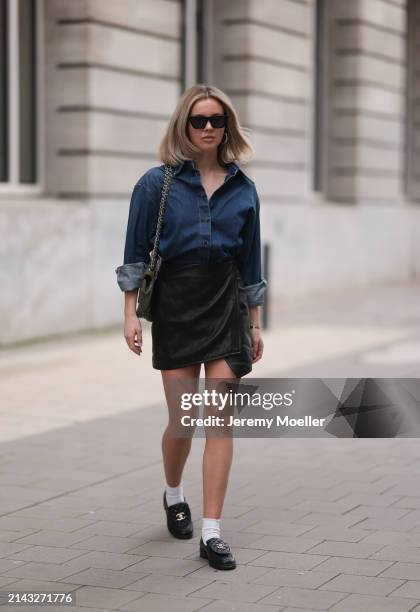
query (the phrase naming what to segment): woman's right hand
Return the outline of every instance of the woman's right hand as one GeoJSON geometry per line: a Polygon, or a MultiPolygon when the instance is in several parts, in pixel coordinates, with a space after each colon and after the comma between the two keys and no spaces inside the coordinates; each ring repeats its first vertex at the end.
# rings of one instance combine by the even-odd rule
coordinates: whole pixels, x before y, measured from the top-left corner
{"type": "Polygon", "coordinates": [[[125,315],[124,324],[124,336],[129,347],[132,351],[138,355],[140,355],[142,351],[142,329],[140,321],[136,314],[125,315]]]}

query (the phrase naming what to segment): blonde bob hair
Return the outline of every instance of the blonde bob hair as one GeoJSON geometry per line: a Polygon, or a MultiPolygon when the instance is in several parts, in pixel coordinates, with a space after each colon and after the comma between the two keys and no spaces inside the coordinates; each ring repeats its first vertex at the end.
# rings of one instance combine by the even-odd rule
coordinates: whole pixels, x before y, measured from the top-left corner
{"type": "Polygon", "coordinates": [[[221,104],[227,117],[227,124],[225,130],[227,134],[227,142],[223,144],[224,136],[218,148],[218,160],[221,165],[225,165],[233,161],[238,162],[248,162],[255,157],[255,151],[247,136],[250,130],[241,126],[235,108],[227,95],[221,90],[214,86],[201,84],[197,84],[185,90],[180,99],[171,117],[165,134],[161,141],[159,148],[159,156],[163,164],[174,166],[188,159],[192,159],[202,151],[191,142],[188,135],[187,124],[190,112],[195,102],[202,99],[213,98],[221,104]]]}

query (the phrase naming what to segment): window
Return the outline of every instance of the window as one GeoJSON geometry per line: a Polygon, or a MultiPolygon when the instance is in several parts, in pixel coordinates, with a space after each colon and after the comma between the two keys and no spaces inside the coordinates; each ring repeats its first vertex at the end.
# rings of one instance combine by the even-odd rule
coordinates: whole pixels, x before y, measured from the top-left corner
{"type": "Polygon", "coordinates": [[[313,169],[312,178],[314,191],[325,193],[327,190],[326,179],[327,168],[328,108],[328,69],[327,65],[328,51],[328,31],[327,14],[326,7],[328,0],[317,0],[315,6],[315,34],[314,38],[315,52],[314,80],[313,123],[313,169]]]}
{"type": "Polygon", "coordinates": [[[212,56],[212,51],[210,47],[212,30],[213,0],[183,0],[182,5],[182,56],[181,60],[182,72],[181,91],[197,83],[211,83],[213,79],[210,60],[212,56]]]}
{"type": "Polygon", "coordinates": [[[418,79],[420,68],[420,61],[418,51],[418,38],[420,31],[420,4],[419,0],[409,0],[407,6],[407,46],[406,50],[407,56],[406,99],[405,144],[405,153],[404,186],[406,195],[413,200],[420,200],[420,151],[418,146],[420,119],[420,90],[418,79]]]}
{"type": "Polygon", "coordinates": [[[38,119],[40,104],[40,57],[40,0],[0,0],[0,191],[33,191],[40,183],[41,168],[39,151],[40,147],[40,128],[38,119]]]}

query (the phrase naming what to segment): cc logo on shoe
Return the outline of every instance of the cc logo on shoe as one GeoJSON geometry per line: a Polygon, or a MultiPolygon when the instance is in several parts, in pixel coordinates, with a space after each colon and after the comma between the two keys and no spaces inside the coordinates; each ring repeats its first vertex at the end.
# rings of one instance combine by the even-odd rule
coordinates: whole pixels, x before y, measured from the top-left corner
{"type": "Polygon", "coordinates": [[[179,512],[181,513],[177,513],[176,516],[177,520],[182,520],[186,518],[185,513],[183,512],[179,512]]]}

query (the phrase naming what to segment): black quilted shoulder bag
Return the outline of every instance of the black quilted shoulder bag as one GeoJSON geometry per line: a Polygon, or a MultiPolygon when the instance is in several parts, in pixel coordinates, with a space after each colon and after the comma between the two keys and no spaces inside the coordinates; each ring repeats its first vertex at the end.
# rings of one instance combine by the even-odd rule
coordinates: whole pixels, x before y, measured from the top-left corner
{"type": "Polygon", "coordinates": [[[138,291],[136,311],[137,317],[152,321],[152,301],[154,285],[157,277],[161,262],[161,258],[158,252],[160,240],[160,236],[163,223],[163,219],[166,207],[167,199],[172,179],[172,167],[166,163],[165,168],[165,173],[161,196],[156,232],[153,250],[151,253],[150,261],[145,270],[144,276],[138,291]]]}

